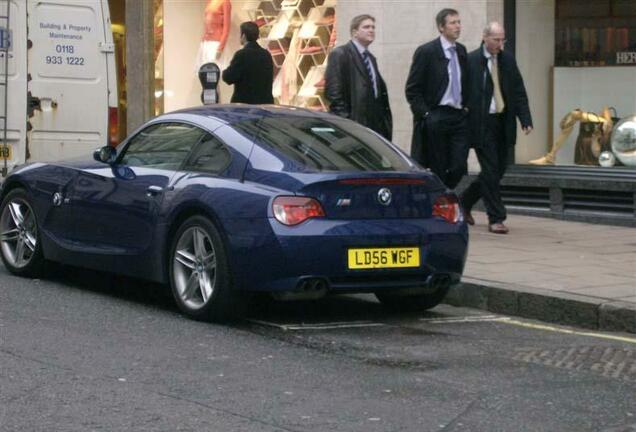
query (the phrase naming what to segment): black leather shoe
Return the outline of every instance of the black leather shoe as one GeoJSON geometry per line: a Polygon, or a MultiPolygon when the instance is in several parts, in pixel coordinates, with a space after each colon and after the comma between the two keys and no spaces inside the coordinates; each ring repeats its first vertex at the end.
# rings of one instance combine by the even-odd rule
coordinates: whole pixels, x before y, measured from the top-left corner
{"type": "Polygon", "coordinates": [[[493,224],[489,224],[489,232],[497,234],[508,234],[509,230],[503,223],[495,223],[493,224]]]}

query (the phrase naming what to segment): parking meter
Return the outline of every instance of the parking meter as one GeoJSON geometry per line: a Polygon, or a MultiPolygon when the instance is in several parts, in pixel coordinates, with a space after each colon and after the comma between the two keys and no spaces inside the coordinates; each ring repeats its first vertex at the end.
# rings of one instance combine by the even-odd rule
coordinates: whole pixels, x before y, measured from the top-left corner
{"type": "Polygon", "coordinates": [[[219,99],[217,90],[220,74],[220,69],[218,65],[214,63],[204,63],[199,69],[198,76],[202,86],[201,101],[204,105],[214,104],[218,103],[219,99]]]}

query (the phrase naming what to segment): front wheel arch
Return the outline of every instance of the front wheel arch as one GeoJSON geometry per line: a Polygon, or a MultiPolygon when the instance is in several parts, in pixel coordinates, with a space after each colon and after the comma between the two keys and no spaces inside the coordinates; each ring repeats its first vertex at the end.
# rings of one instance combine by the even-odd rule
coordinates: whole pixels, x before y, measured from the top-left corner
{"type": "Polygon", "coordinates": [[[5,197],[11,192],[16,189],[23,189],[28,194],[29,188],[22,181],[16,180],[9,178],[3,185],[2,190],[2,194],[0,194],[0,203],[2,203],[5,197]]]}
{"type": "MultiPolygon", "coordinates": [[[[169,227],[166,231],[166,240],[164,246],[164,250],[162,254],[162,262],[167,270],[170,263],[170,249],[177,231],[182,224],[188,219],[194,216],[201,216],[207,218],[215,227],[221,236],[226,254],[228,254],[228,238],[217,215],[213,212],[200,206],[193,206],[182,209],[170,220],[169,227]]],[[[166,271],[164,277],[169,281],[169,275],[166,271]]]]}

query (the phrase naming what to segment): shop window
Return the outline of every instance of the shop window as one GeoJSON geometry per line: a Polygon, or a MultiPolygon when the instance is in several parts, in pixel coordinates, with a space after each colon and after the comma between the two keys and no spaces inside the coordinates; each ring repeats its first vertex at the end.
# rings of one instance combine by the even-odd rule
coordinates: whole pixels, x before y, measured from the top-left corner
{"type": "Polygon", "coordinates": [[[164,110],[164,37],[163,0],[153,0],[153,8],[154,12],[153,19],[153,34],[154,48],[153,52],[154,70],[154,114],[157,115],[163,114],[164,110]]]}
{"type": "Polygon", "coordinates": [[[245,7],[249,19],[257,23],[261,30],[261,37],[272,56],[275,67],[275,77],[273,85],[273,96],[278,104],[306,107],[318,111],[326,111],[328,107],[324,94],[324,78],[327,56],[336,44],[335,18],[336,0],[268,0],[252,2],[245,7]]]}
{"type": "Polygon", "coordinates": [[[556,0],[555,66],[577,67],[588,66],[611,66],[636,65],[636,0],[598,0],[587,2],[576,0],[556,0]]]}

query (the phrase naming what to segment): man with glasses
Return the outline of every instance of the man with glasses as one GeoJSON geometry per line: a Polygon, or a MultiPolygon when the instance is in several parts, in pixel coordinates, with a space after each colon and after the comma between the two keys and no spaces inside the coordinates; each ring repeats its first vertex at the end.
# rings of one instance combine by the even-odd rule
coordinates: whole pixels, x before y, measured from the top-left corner
{"type": "Polygon", "coordinates": [[[518,118],[526,135],[532,131],[532,120],[524,83],[514,57],[503,49],[505,42],[505,31],[502,25],[496,22],[490,22],[484,30],[482,46],[468,55],[469,80],[468,98],[470,143],[475,150],[482,170],[477,179],[472,182],[462,195],[461,200],[464,207],[466,221],[471,225],[475,223],[470,211],[476,202],[481,198],[484,203],[488,217],[488,231],[498,234],[507,234],[509,230],[504,224],[506,212],[500,193],[500,182],[505,172],[509,153],[514,151],[517,130],[516,119],[518,118]]]}

